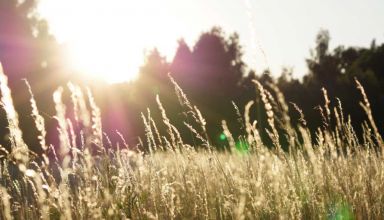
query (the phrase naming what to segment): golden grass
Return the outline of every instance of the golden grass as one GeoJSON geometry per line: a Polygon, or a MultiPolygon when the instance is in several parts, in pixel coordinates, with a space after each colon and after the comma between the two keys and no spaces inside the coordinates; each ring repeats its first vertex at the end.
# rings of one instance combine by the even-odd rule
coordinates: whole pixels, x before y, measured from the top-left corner
{"type": "Polygon", "coordinates": [[[345,119],[340,101],[332,112],[329,99],[324,89],[325,105],[324,126],[318,129],[314,137],[308,129],[302,111],[295,105],[300,114],[299,125],[294,125],[288,115],[288,108],[283,95],[275,85],[269,85],[271,93],[259,83],[255,82],[266,110],[269,124],[269,128],[257,128],[257,122],[250,119],[249,115],[253,101],[246,104],[243,122],[246,133],[239,138],[233,137],[224,120],[222,124],[225,135],[229,141],[230,146],[226,152],[215,151],[205,130],[206,122],[197,107],[193,106],[173,79],[177,96],[196,127],[186,122],[185,124],[201,142],[201,146],[191,146],[183,142],[181,135],[168,117],[159,97],[157,101],[163,122],[154,122],[149,111],[142,115],[146,133],[146,141],[137,149],[148,149],[144,152],[128,148],[124,141],[113,151],[102,146],[103,138],[100,111],[96,105],[90,92],[84,95],[83,90],[71,83],[69,87],[77,122],[65,118],[66,107],[61,100],[62,88],[57,90],[53,96],[57,114],[60,144],[58,155],[52,146],[46,146],[44,120],[40,115],[31,91],[32,115],[41,134],[39,138],[43,154],[43,160],[37,160],[30,157],[18,125],[18,118],[12,102],[5,75],[0,71],[1,102],[7,114],[12,144],[11,152],[1,147],[2,156],[0,166],[0,219],[277,219],[378,219],[384,217],[384,163],[382,151],[383,142],[372,116],[368,99],[361,84],[356,83],[363,96],[362,108],[367,114],[368,122],[363,124],[364,131],[362,140],[358,139],[349,119],[345,119]],[[281,150],[277,126],[283,130],[289,144],[289,152],[281,150]],[[262,141],[259,134],[260,129],[266,129],[275,147],[269,149],[262,141]],[[71,124],[79,122],[86,126],[78,135],[73,130],[71,124]],[[159,131],[155,123],[165,123],[166,131],[159,131]],[[81,137],[81,144],[74,142],[76,134],[81,137]],[[331,128],[330,120],[335,120],[335,126],[331,128]],[[240,151],[236,143],[240,141],[242,147],[240,151]]]}

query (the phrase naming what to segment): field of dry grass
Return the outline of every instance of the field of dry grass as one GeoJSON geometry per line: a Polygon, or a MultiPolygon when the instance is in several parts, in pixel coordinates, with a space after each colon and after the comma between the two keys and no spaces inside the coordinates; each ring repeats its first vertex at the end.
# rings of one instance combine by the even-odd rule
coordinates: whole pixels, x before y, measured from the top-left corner
{"type": "Polygon", "coordinates": [[[322,109],[324,125],[317,130],[315,135],[308,130],[305,119],[299,108],[295,107],[301,117],[296,125],[288,115],[288,106],[281,93],[274,85],[264,88],[260,83],[254,82],[267,113],[269,127],[259,128],[256,121],[250,121],[249,112],[252,101],[245,107],[243,120],[246,131],[241,137],[233,137],[225,122],[222,123],[224,134],[230,145],[225,152],[215,150],[206,133],[204,115],[188,101],[187,97],[174,81],[175,91],[181,103],[198,126],[186,125],[201,143],[198,147],[185,144],[177,129],[168,118],[166,110],[161,103],[160,96],[157,100],[159,109],[153,109],[161,112],[163,120],[156,122],[147,114],[142,115],[147,139],[136,149],[127,147],[123,138],[116,151],[102,145],[109,141],[103,134],[99,110],[90,92],[73,85],[69,87],[76,117],[85,127],[80,133],[74,132],[70,121],[65,118],[66,107],[62,101],[62,89],[58,89],[53,95],[59,129],[60,146],[55,149],[45,143],[46,132],[44,119],[40,114],[31,91],[32,115],[40,132],[39,140],[44,153],[41,159],[36,159],[24,142],[5,75],[0,72],[1,103],[7,115],[12,146],[11,151],[1,147],[0,170],[0,219],[281,219],[384,219],[384,163],[382,151],[384,144],[373,119],[369,102],[361,85],[356,81],[362,96],[361,105],[367,116],[367,122],[363,124],[363,135],[356,134],[340,102],[335,107],[331,106],[325,89],[322,109]],[[266,129],[274,146],[268,148],[260,136],[260,129],[266,129]],[[289,145],[289,151],[283,151],[279,141],[282,134],[278,129],[283,129],[289,145]],[[164,123],[166,131],[158,130],[156,123],[164,123]],[[75,136],[81,136],[81,144],[77,143],[75,136]],[[240,151],[237,145],[240,141],[244,147],[240,151]]]}

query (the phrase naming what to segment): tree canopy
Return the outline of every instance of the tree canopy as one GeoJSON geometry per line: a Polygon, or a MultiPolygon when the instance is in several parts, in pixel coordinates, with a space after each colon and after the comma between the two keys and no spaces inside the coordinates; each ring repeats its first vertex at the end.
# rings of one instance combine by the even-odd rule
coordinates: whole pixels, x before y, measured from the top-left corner
{"type": "MultiPolygon", "coordinates": [[[[317,120],[319,113],[318,103],[324,100],[321,88],[327,89],[329,97],[338,97],[343,104],[343,108],[352,116],[356,130],[361,129],[357,126],[366,119],[362,110],[354,107],[361,98],[355,87],[355,77],[361,82],[371,100],[373,112],[379,124],[384,124],[384,116],[380,110],[384,105],[384,44],[379,45],[373,40],[370,48],[338,46],[331,51],[329,44],[331,37],[327,30],[320,30],[315,39],[316,45],[307,59],[308,73],[301,79],[293,79],[291,69],[285,67],[278,77],[268,71],[249,70],[243,60],[243,51],[238,33],[228,35],[219,27],[214,27],[210,30],[203,32],[193,45],[188,45],[183,39],[179,40],[174,58],[170,61],[156,49],[151,50],[140,70],[139,78],[134,82],[111,85],[96,85],[89,84],[102,111],[104,129],[114,134],[115,126],[127,132],[128,142],[137,143],[137,136],[142,136],[144,132],[140,114],[151,114],[161,120],[156,99],[157,94],[171,121],[186,129],[180,131],[188,135],[189,131],[183,122],[189,122],[188,111],[181,106],[169,77],[173,77],[181,87],[192,103],[200,108],[207,121],[207,131],[213,139],[212,143],[219,147],[228,144],[219,138],[222,133],[221,121],[225,119],[235,135],[240,134],[243,127],[241,120],[244,107],[250,99],[255,101],[251,116],[258,121],[258,126],[262,132],[267,127],[266,116],[262,110],[263,106],[256,94],[253,80],[257,80],[268,88],[269,83],[275,82],[285,95],[287,100],[298,105],[307,117],[309,126],[315,130],[319,126],[324,126],[322,121],[317,120]]],[[[51,117],[54,113],[51,94],[59,85],[65,86],[69,80],[85,84],[65,66],[63,54],[64,46],[58,44],[50,34],[48,24],[35,13],[36,0],[19,1],[15,0],[0,0],[0,60],[13,88],[17,88],[17,94],[13,94],[17,109],[21,114],[22,127],[25,131],[24,136],[32,142],[36,142],[36,135],[31,130],[32,120],[30,116],[29,91],[21,79],[27,78],[31,84],[39,105],[46,114],[49,130],[55,130],[55,122],[51,117]]],[[[0,136],[0,144],[7,146],[7,130],[2,128],[0,136]]],[[[297,119],[297,113],[290,105],[290,114],[297,119]]],[[[3,111],[1,112],[1,124],[7,124],[3,111]]],[[[333,107],[338,105],[338,100],[330,100],[333,107]]],[[[190,143],[196,143],[191,134],[190,143]]],[[[267,133],[263,133],[263,138],[268,139],[267,133]]]]}

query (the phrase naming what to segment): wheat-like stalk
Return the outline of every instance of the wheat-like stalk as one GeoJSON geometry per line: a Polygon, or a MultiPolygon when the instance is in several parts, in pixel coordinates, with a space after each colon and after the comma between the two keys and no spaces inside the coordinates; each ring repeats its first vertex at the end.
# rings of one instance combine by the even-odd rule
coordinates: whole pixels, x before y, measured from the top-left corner
{"type": "MultiPolygon", "coordinates": [[[[363,97],[361,105],[369,119],[362,124],[363,132],[359,138],[339,99],[334,107],[324,89],[325,105],[320,107],[326,124],[310,132],[300,107],[293,105],[300,115],[297,123],[289,117],[289,110],[283,95],[274,84],[268,85],[274,93],[269,93],[259,82],[255,82],[266,113],[269,127],[267,131],[275,147],[271,149],[262,139],[257,124],[251,117],[254,100],[245,105],[243,117],[236,105],[237,116],[245,128],[245,133],[236,138],[232,135],[225,120],[221,124],[231,150],[222,152],[215,149],[209,141],[203,113],[189,101],[179,86],[174,82],[176,92],[189,117],[197,128],[187,121],[183,123],[199,141],[194,147],[184,142],[183,134],[171,122],[158,96],[156,100],[165,129],[158,127],[149,110],[142,114],[147,143],[140,142],[140,150],[130,148],[120,133],[122,149],[119,144],[114,149],[107,135],[102,133],[101,113],[90,91],[84,96],[80,88],[74,85],[69,86],[74,106],[75,120],[70,120],[66,113],[67,105],[62,101],[63,87],[54,92],[55,117],[58,123],[60,146],[52,146],[39,139],[42,148],[46,147],[44,154],[48,155],[49,166],[31,158],[15,158],[18,149],[26,148],[18,123],[18,119],[4,73],[0,78],[1,100],[8,120],[12,145],[11,152],[0,145],[0,219],[260,219],[355,219],[381,219],[384,214],[384,163],[380,149],[383,143],[371,111],[369,101],[361,84],[356,82],[363,97]],[[283,134],[288,137],[289,152],[284,152],[278,139],[283,134]],[[240,144],[247,144],[250,150],[245,152],[238,151],[240,144]],[[79,131],[74,130],[76,123],[82,123],[86,126],[79,131]],[[99,152],[91,151],[97,143],[99,152]],[[330,119],[337,121],[335,126],[331,126],[330,119]],[[81,138],[80,145],[75,141],[76,137],[81,138]],[[107,146],[103,146],[103,136],[107,146]]],[[[32,116],[42,137],[46,135],[45,126],[32,93],[32,89],[27,85],[31,95],[32,116]]]]}

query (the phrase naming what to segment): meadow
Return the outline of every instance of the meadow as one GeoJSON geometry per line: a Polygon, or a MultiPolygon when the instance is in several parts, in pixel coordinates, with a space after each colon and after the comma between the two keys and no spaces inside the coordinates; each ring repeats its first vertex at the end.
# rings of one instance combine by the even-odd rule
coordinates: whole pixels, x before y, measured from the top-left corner
{"type": "Polygon", "coordinates": [[[6,113],[8,123],[9,131],[10,149],[0,147],[0,219],[295,219],[379,219],[384,217],[384,168],[383,151],[384,143],[373,118],[369,101],[360,83],[356,79],[356,88],[361,94],[360,107],[366,114],[366,121],[362,125],[363,134],[356,134],[349,117],[340,100],[332,98],[333,106],[324,88],[324,101],[321,105],[323,125],[315,131],[308,130],[306,119],[299,106],[289,104],[277,87],[272,84],[264,87],[258,82],[254,81],[268,118],[269,127],[259,127],[256,121],[251,121],[249,114],[255,101],[250,100],[239,117],[245,129],[244,134],[238,137],[233,136],[226,122],[222,120],[223,134],[228,143],[228,149],[219,151],[211,144],[204,117],[196,106],[191,103],[180,87],[171,79],[180,102],[194,123],[184,123],[199,142],[198,147],[184,143],[183,138],[167,116],[166,106],[162,106],[161,97],[157,97],[158,109],[150,109],[161,113],[162,121],[154,121],[149,112],[141,114],[147,137],[137,146],[127,146],[122,133],[120,143],[115,146],[108,145],[108,135],[103,133],[100,112],[89,90],[70,84],[67,89],[71,92],[75,122],[66,117],[67,106],[62,101],[63,88],[57,89],[53,96],[60,141],[59,146],[48,145],[45,140],[47,134],[44,118],[39,111],[31,89],[31,115],[35,120],[36,129],[40,132],[39,138],[42,152],[41,156],[31,152],[23,139],[6,76],[0,71],[1,104],[6,113]],[[261,129],[267,131],[273,146],[264,142],[260,135],[261,129]],[[294,108],[300,117],[293,119],[288,116],[289,108],[294,108]],[[72,123],[82,123],[82,131],[74,131],[72,123]],[[283,150],[281,141],[284,137],[289,147],[283,150]],[[158,129],[160,123],[165,129],[158,129]]]}

